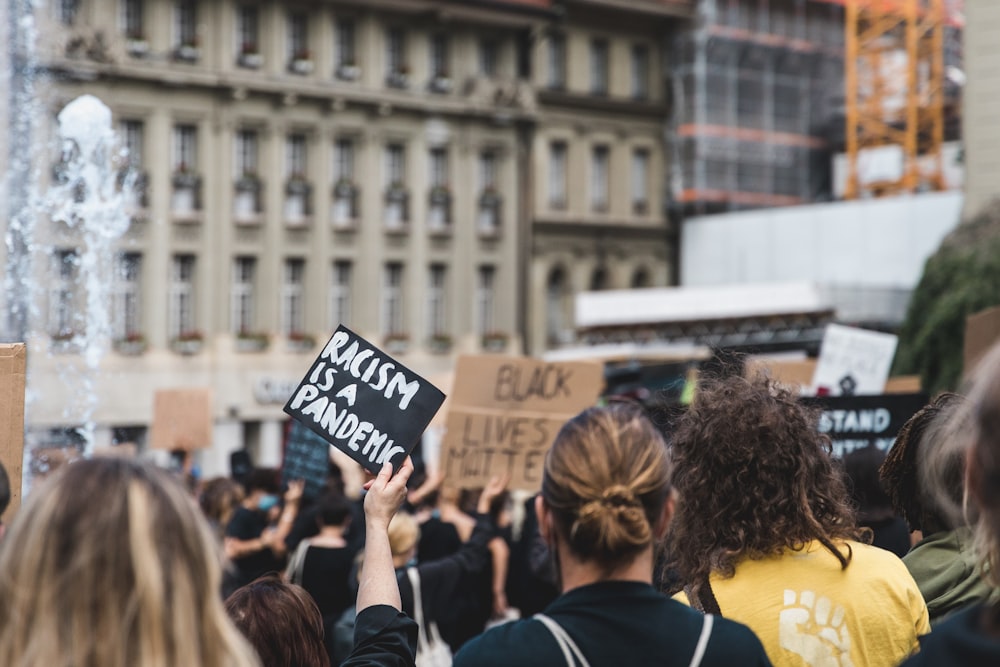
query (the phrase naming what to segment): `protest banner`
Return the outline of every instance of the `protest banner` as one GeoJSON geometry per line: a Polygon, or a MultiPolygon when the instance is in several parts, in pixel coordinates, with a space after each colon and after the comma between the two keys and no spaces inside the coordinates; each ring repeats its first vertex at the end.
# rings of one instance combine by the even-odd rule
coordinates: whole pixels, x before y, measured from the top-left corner
{"type": "Polygon", "coordinates": [[[800,392],[810,390],[818,362],[814,359],[790,359],[757,357],[748,359],[745,366],[745,376],[749,378],[761,373],[765,374],[781,385],[793,391],[800,392]]]}
{"type": "Polygon", "coordinates": [[[872,446],[886,452],[891,447],[900,429],[905,422],[928,403],[928,395],[920,393],[856,396],[805,397],[801,399],[803,404],[822,409],[819,425],[819,431],[826,434],[832,439],[834,456],[840,458],[854,451],[872,446]]]}
{"type": "Polygon", "coordinates": [[[189,450],[207,448],[212,445],[213,436],[212,389],[207,388],[186,388],[155,391],[154,400],[153,418],[150,430],[150,447],[154,449],[179,450],[189,450]]]}
{"type": "Polygon", "coordinates": [[[287,485],[289,481],[302,480],[305,484],[303,495],[307,498],[317,498],[323,491],[330,467],[329,446],[323,438],[298,421],[292,420],[290,426],[284,452],[282,468],[282,482],[287,485]]]}
{"type": "Polygon", "coordinates": [[[0,462],[6,471],[9,478],[11,490],[11,501],[6,511],[0,518],[3,522],[9,522],[18,509],[21,499],[24,449],[24,417],[26,354],[26,349],[23,343],[0,345],[0,407],[0,462]]]}
{"type": "Polygon", "coordinates": [[[895,352],[898,339],[895,335],[832,324],[828,324],[825,332],[812,384],[813,392],[819,395],[879,395],[883,393],[895,352]]]}
{"type": "Polygon", "coordinates": [[[567,420],[596,402],[603,386],[603,366],[596,362],[545,362],[533,359],[484,355],[458,357],[452,402],[446,421],[446,430],[442,444],[441,469],[449,483],[464,488],[483,487],[493,475],[507,473],[512,478],[508,488],[537,491],[540,486],[544,458],[558,431],[567,420]]]}
{"type": "Polygon", "coordinates": [[[341,325],[334,333],[284,407],[285,412],[372,472],[377,473],[387,460],[397,469],[419,440],[421,435],[445,399],[440,390],[358,335],[341,325]]]}
{"type": "Polygon", "coordinates": [[[971,315],[966,318],[963,354],[964,366],[963,364],[964,373],[969,373],[980,359],[1000,338],[1000,305],[971,315]]]}

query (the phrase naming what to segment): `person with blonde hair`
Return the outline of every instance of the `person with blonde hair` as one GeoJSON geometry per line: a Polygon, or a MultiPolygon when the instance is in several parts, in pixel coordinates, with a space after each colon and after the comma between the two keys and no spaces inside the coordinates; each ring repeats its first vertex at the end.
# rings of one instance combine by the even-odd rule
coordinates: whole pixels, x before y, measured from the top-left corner
{"type": "Polygon", "coordinates": [[[545,460],[541,493],[535,501],[540,530],[551,551],[563,594],[536,617],[501,625],[470,641],[455,657],[454,667],[517,665],[532,667],[557,665],[602,667],[615,665],[714,666],[746,665],[752,667],[770,665],[761,643],[748,628],[731,621],[701,614],[661,594],[653,585],[654,546],[663,538],[673,511],[668,452],[662,437],[638,406],[616,402],[607,407],[587,409],[563,426],[545,460]]]}
{"type": "Polygon", "coordinates": [[[1000,664],[1000,345],[995,345],[973,371],[966,401],[955,411],[937,448],[923,453],[920,485],[932,499],[936,510],[946,515],[968,514],[971,508],[963,507],[967,499],[978,512],[974,525],[980,572],[993,591],[992,596],[952,614],[921,641],[921,652],[905,663],[905,667],[941,667],[1000,664]],[[947,463],[957,455],[965,458],[964,477],[968,498],[955,498],[954,484],[949,480],[947,463]]]}
{"type": "Polygon", "coordinates": [[[78,461],[61,469],[34,491],[22,507],[0,547],[0,665],[7,667],[69,666],[78,667],[253,667],[260,664],[253,650],[227,618],[220,598],[221,556],[209,528],[186,491],[164,471],[119,457],[78,461]]]}

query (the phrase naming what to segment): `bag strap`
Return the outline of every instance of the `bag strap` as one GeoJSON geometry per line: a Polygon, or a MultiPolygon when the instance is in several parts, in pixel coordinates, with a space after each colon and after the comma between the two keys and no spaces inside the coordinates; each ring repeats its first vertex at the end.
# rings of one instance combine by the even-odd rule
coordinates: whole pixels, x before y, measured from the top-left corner
{"type": "Polygon", "coordinates": [[[703,623],[702,630],[689,666],[690,667],[699,667],[706,651],[709,640],[712,632],[714,621],[714,616],[706,613],[703,617],[703,623]]]}
{"type": "Polygon", "coordinates": [[[306,553],[311,545],[310,539],[306,538],[299,542],[295,551],[293,554],[286,571],[286,577],[291,583],[301,585],[306,555],[306,553]]]}
{"type": "Polygon", "coordinates": [[[691,606],[704,614],[711,614],[722,617],[722,613],[720,607],[712,589],[709,578],[705,577],[695,594],[692,585],[687,585],[683,589],[691,606]]]}
{"type": "MultiPolygon", "coordinates": [[[[411,566],[407,568],[407,575],[411,584],[414,600],[414,619],[419,627],[418,638],[418,652],[425,652],[429,650],[430,640],[428,636],[428,630],[424,623],[420,579],[419,572],[416,567],[411,566]]],[[[436,626],[433,631],[437,633],[436,626]]]]}
{"type": "Polygon", "coordinates": [[[538,620],[551,632],[560,648],[565,658],[567,667],[590,667],[589,663],[584,656],[581,650],[568,634],[563,627],[558,624],[555,620],[543,614],[539,613],[533,617],[538,620]]]}

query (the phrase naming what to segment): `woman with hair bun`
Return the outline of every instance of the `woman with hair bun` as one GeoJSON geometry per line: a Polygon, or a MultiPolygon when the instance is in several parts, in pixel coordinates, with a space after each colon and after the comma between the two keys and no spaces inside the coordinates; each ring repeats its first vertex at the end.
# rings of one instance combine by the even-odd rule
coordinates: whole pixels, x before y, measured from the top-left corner
{"type": "Polygon", "coordinates": [[[454,667],[506,665],[538,666],[569,665],[600,667],[616,665],[717,666],[770,664],[758,639],[745,627],[731,621],[702,615],[660,594],[653,586],[654,546],[665,533],[673,511],[668,454],[663,438],[636,405],[616,404],[589,409],[570,420],[560,431],[545,461],[542,490],[535,503],[541,532],[552,553],[563,593],[537,617],[499,626],[468,642],[455,658],[454,667]]]}

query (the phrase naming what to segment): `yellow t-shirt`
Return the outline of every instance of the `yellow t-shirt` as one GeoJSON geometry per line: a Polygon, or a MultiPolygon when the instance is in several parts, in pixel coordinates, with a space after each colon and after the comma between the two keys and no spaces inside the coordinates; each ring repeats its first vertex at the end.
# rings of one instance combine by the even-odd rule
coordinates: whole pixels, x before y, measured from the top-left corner
{"type": "Polygon", "coordinates": [[[725,578],[713,573],[710,582],[723,616],[749,626],[759,637],[775,667],[894,667],[918,648],[918,637],[930,631],[927,609],[919,590],[900,559],[888,551],[851,541],[847,543],[853,554],[849,567],[842,570],[839,561],[818,542],[813,541],[801,549],[763,560],[745,560],[738,564],[733,577],[725,578]]]}

